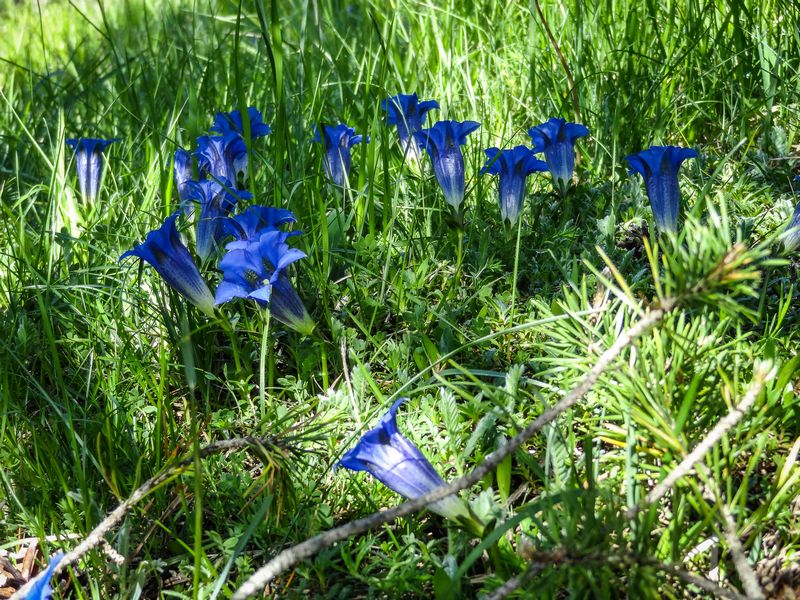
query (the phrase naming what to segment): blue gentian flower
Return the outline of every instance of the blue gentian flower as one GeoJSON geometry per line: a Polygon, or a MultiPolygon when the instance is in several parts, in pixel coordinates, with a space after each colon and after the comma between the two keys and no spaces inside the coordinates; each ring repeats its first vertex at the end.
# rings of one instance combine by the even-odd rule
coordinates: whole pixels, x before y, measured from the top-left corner
{"type": "MultiPolygon", "coordinates": [[[[781,236],[783,241],[784,247],[787,252],[791,252],[800,246],[800,202],[798,202],[792,217],[781,236]]],[[[800,184],[800,176],[796,176],[794,180],[797,184],[800,184]]]]}
{"type": "Polygon", "coordinates": [[[415,132],[420,131],[425,123],[427,114],[430,110],[439,108],[438,101],[432,100],[419,102],[417,94],[399,94],[383,100],[382,105],[383,110],[387,112],[386,124],[396,126],[401,147],[404,153],[417,162],[419,158],[419,146],[414,141],[412,136],[415,132]]]}
{"type": "MultiPolygon", "coordinates": [[[[285,224],[295,223],[296,219],[292,212],[287,209],[261,206],[252,206],[243,212],[235,216],[227,218],[224,225],[225,233],[234,237],[236,241],[225,245],[228,250],[246,246],[250,242],[256,240],[260,235],[268,230],[274,230],[285,224]]],[[[294,236],[301,232],[292,232],[294,236]]]]}
{"type": "Polygon", "coordinates": [[[798,202],[792,217],[787,226],[782,236],[784,248],[787,252],[793,252],[800,244],[800,202],[798,202]]]}
{"type": "Polygon", "coordinates": [[[228,302],[236,298],[249,298],[264,306],[269,305],[271,314],[279,321],[291,328],[306,335],[311,334],[315,326],[302,301],[289,280],[286,270],[289,265],[305,257],[305,253],[298,249],[290,247],[286,242],[292,233],[274,230],[261,234],[258,240],[245,245],[237,244],[225,254],[218,266],[223,271],[223,279],[217,288],[215,301],[217,305],[228,302]]]}
{"type": "Polygon", "coordinates": [[[560,118],[551,118],[547,122],[533,127],[528,132],[531,138],[536,153],[543,152],[550,172],[552,176],[554,186],[561,196],[565,196],[573,176],[575,160],[575,154],[574,145],[577,139],[589,135],[589,131],[583,124],[569,123],[560,118]]]}
{"type": "Polygon", "coordinates": [[[98,194],[102,172],[103,162],[102,154],[109,144],[119,141],[119,137],[109,140],[90,138],[78,138],[76,139],[67,139],[66,144],[76,151],[76,167],[79,186],[81,194],[86,201],[94,201],[98,194]]]}
{"type": "Polygon", "coordinates": [[[535,157],[535,151],[521,145],[508,150],[501,151],[497,148],[486,149],[487,161],[480,173],[499,174],[499,202],[502,221],[507,221],[513,226],[517,221],[522,208],[525,195],[525,183],[527,176],[534,172],[548,170],[547,164],[535,157]]]}
{"type": "MultiPolygon", "coordinates": [[[[355,471],[367,471],[387,487],[408,499],[418,498],[444,485],[444,481],[417,447],[399,432],[396,421],[396,414],[399,407],[407,398],[400,398],[391,407],[387,413],[382,416],[378,426],[364,434],[356,445],[345,454],[337,465],[355,471]]],[[[457,496],[453,495],[431,504],[428,508],[444,517],[456,521],[469,520],[470,516],[466,506],[457,496]]]]}
{"type": "Polygon", "coordinates": [[[150,232],[143,243],[122,255],[119,260],[131,256],[135,256],[145,261],[155,268],[167,284],[200,309],[208,314],[213,314],[214,298],[206,283],[201,276],[197,266],[187,248],[182,241],[176,227],[176,221],[179,215],[177,211],[166,219],[160,228],[150,232]]]}
{"type": "MultiPolygon", "coordinates": [[[[241,112],[238,109],[227,113],[217,113],[213,127],[209,130],[223,136],[232,132],[244,136],[244,126],[241,112]]],[[[270,127],[263,122],[263,117],[260,111],[254,107],[247,108],[250,125],[251,139],[254,139],[265,136],[271,133],[270,127]]]]}
{"type": "Polygon", "coordinates": [[[185,149],[177,148],[174,154],[174,178],[176,187],[180,201],[180,203],[187,215],[192,214],[193,205],[189,196],[190,188],[189,183],[192,179],[192,157],[185,149]]]}
{"type": "Polygon", "coordinates": [[[324,142],[326,150],[324,165],[327,176],[336,186],[346,186],[349,176],[351,167],[351,147],[362,142],[369,142],[369,136],[356,135],[354,129],[344,124],[332,125],[321,124],[315,133],[314,142],[324,142]]]}
{"type": "Polygon", "coordinates": [[[26,595],[25,600],[51,600],[52,596],[52,588],[50,584],[54,570],[63,558],[65,554],[59,553],[51,558],[47,568],[44,572],[30,589],[26,595]]]}
{"type": "Polygon", "coordinates": [[[217,180],[205,180],[189,182],[188,198],[199,203],[199,217],[197,221],[196,240],[196,250],[201,259],[205,260],[213,250],[214,244],[222,239],[225,234],[225,222],[226,218],[239,200],[253,198],[249,192],[233,190],[230,183],[226,180],[221,178],[217,180]]]}
{"type": "Polygon", "coordinates": [[[480,127],[480,123],[472,121],[459,122],[455,121],[439,121],[431,128],[418,131],[413,134],[420,147],[425,149],[430,156],[435,174],[444,194],[446,200],[456,211],[463,201],[465,192],[465,170],[463,154],[460,146],[466,144],[466,136],[480,127]]]}
{"type": "Polygon", "coordinates": [[[238,175],[247,171],[247,147],[241,136],[234,132],[230,132],[221,136],[202,136],[197,139],[198,147],[194,153],[198,158],[198,165],[201,177],[208,177],[219,180],[225,180],[235,185],[238,175]]]}
{"type": "Polygon", "coordinates": [[[684,160],[697,157],[699,153],[694,149],[671,146],[651,146],[650,148],[626,157],[630,167],[629,174],[640,173],[644,180],[657,228],[661,232],[677,230],[680,195],[678,185],[678,170],[684,160]]]}

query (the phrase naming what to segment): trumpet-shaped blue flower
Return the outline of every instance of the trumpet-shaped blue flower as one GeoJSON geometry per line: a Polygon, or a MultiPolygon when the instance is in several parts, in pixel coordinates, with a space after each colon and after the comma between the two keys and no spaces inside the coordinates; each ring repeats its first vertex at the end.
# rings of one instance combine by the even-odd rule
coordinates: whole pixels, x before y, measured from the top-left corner
{"type": "Polygon", "coordinates": [[[589,135],[589,131],[583,124],[569,123],[560,118],[551,118],[547,122],[533,127],[528,132],[531,137],[535,153],[543,152],[556,189],[562,197],[566,195],[574,172],[575,156],[574,146],[577,139],[589,135]]]}
{"type": "MultiPolygon", "coordinates": [[[[793,252],[800,244],[800,203],[799,201],[792,216],[781,237],[783,241],[784,247],[787,252],[793,252]]],[[[796,184],[800,184],[800,176],[797,176],[794,180],[796,184]]]]}
{"type": "MultiPolygon", "coordinates": [[[[245,247],[251,242],[258,239],[261,234],[269,230],[275,230],[284,224],[295,223],[296,219],[292,212],[287,209],[261,206],[252,206],[243,212],[225,220],[225,233],[234,237],[235,241],[226,245],[226,249],[230,250],[245,247]]],[[[296,235],[301,232],[293,232],[289,235],[296,235]]]]}
{"type": "Polygon", "coordinates": [[[119,137],[109,140],[90,138],[79,138],[75,139],[67,139],[66,144],[76,151],[76,167],[79,186],[81,194],[86,201],[93,201],[98,195],[103,165],[103,159],[102,152],[112,143],[119,141],[119,137]]]}
{"type": "Polygon", "coordinates": [[[205,180],[189,182],[188,198],[199,203],[199,217],[197,221],[196,238],[196,252],[204,260],[210,255],[216,242],[220,241],[225,235],[225,221],[237,202],[242,199],[249,199],[253,196],[247,191],[234,191],[227,180],[222,179],[218,180],[205,180]]]}
{"type": "Polygon", "coordinates": [[[684,160],[697,157],[698,153],[694,149],[671,146],[651,146],[650,148],[626,157],[629,164],[629,174],[639,173],[643,177],[657,228],[662,232],[677,230],[680,194],[678,184],[678,172],[681,165],[684,160]]]}
{"type": "Polygon", "coordinates": [[[356,135],[354,129],[344,124],[332,125],[321,124],[316,131],[314,141],[319,142],[324,142],[326,153],[324,164],[325,171],[330,180],[336,185],[341,186],[347,185],[351,167],[351,147],[362,142],[369,142],[369,136],[356,135]]]}
{"type": "Polygon", "coordinates": [[[382,109],[387,112],[386,121],[388,125],[395,125],[403,152],[415,161],[419,160],[419,147],[412,138],[414,133],[421,130],[425,122],[427,114],[430,110],[439,108],[438,102],[434,100],[420,102],[416,93],[408,95],[404,93],[382,100],[382,109]]]}
{"type": "Polygon", "coordinates": [[[263,306],[269,305],[271,314],[279,321],[302,334],[310,334],[315,326],[302,301],[289,280],[286,270],[289,265],[305,257],[305,253],[298,249],[290,247],[286,242],[291,233],[272,230],[260,235],[257,241],[249,243],[244,246],[237,244],[227,252],[220,262],[219,267],[223,273],[223,279],[217,288],[215,301],[217,305],[239,298],[253,299],[263,306]]]}
{"type": "Polygon", "coordinates": [[[235,185],[238,175],[247,171],[247,164],[248,160],[246,144],[240,135],[234,132],[229,132],[224,135],[218,136],[202,136],[197,139],[198,147],[194,153],[198,159],[198,164],[201,177],[209,177],[219,180],[225,180],[235,185]]]}
{"type": "Polygon", "coordinates": [[[151,265],[172,288],[207,314],[213,314],[214,297],[202,277],[189,251],[182,241],[176,227],[176,221],[179,215],[177,211],[166,219],[160,228],[150,232],[143,243],[122,255],[119,260],[132,256],[138,257],[151,265]]]}
{"type": "Polygon", "coordinates": [[[787,252],[791,252],[800,246],[800,202],[798,202],[797,206],[782,236],[784,247],[787,252]]]}
{"type": "Polygon", "coordinates": [[[521,145],[509,150],[500,150],[496,148],[486,149],[487,161],[480,173],[499,174],[499,202],[502,221],[507,221],[513,226],[517,221],[522,208],[525,195],[525,184],[527,176],[535,172],[548,170],[547,164],[535,157],[535,151],[521,145]]]}
{"type": "Polygon", "coordinates": [[[461,148],[466,142],[466,136],[480,127],[480,123],[472,121],[459,122],[455,121],[440,121],[430,128],[418,131],[413,134],[420,147],[426,149],[431,159],[435,174],[444,194],[446,200],[456,211],[463,201],[465,192],[465,168],[463,154],[461,148]]]}
{"type": "Polygon", "coordinates": [[[176,187],[180,201],[180,203],[187,215],[192,213],[193,205],[189,196],[190,188],[189,183],[192,179],[192,156],[185,150],[179,147],[174,154],[174,178],[176,187]]]}
{"type": "MultiPolygon", "coordinates": [[[[394,403],[387,413],[383,415],[377,427],[364,434],[357,444],[344,455],[337,465],[355,471],[367,471],[387,487],[408,499],[418,498],[444,485],[444,481],[417,447],[399,432],[396,421],[396,414],[399,407],[407,398],[401,398],[394,403]]],[[[457,521],[470,519],[469,513],[465,505],[457,496],[453,495],[431,504],[429,508],[442,516],[457,521]]]]}
{"type": "MultiPolygon", "coordinates": [[[[237,109],[227,113],[217,113],[213,125],[209,130],[223,136],[232,132],[243,136],[245,135],[242,113],[237,109]]],[[[263,120],[262,114],[256,107],[248,107],[247,111],[250,124],[251,139],[256,139],[267,135],[271,133],[271,129],[263,120]]]]}
{"type": "Polygon", "coordinates": [[[36,582],[30,589],[25,598],[27,600],[50,600],[52,597],[52,588],[50,584],[54,570],[58,565],[64,556],[62,552],[51,558],[47,568],[44,573],[40,575],[36,582]]]}

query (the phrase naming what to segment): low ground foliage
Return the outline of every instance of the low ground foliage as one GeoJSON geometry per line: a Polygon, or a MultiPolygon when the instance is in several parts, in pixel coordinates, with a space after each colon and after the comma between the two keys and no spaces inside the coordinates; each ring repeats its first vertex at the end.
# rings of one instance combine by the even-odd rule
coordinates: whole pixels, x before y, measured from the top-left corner
{"type": "MultiPolygon", "coordinates": [[[[677,302],[656,327],[624,351],[588,394],[463,495],[487,527],[483,541],[427,510],[347,540],[279,575],[268,590],[277,597],[476,597],[524,573],[518,597],[673,597],[708,594],[673,569],[697,575],[728,591],[748,589],[735,562],[738,541],[766,594],[794,585],[800,547],[798,262],[778,238],[796,205],[800,79],[800,15],[790,2],[532,2],[261,2],[39,2],[33,7],[0,0],[0,547],[13,566],[37,538],[42,558],[72,547],[142,483],[186,458],[194,459],[140,502],[99,547],[54,580],[55,598],[228,597],[279,550],[337,525],[401,501],[369,476],[331,468],[401,395],[410,397],[398,414],[399,427],[448,482],[468,472],[579,383],[605,351],[650,309],[677,302]],[[291,242],[308,255],[290,271],[293,284],[317,327],[306,336],[271,320],[251,301],[235,300],[207,317],[164,284],[153,270],[117,260],[181,206],[172,173],[173,152],[207,133],[217,112],[258,106],[273,133],[250,144],[247,186],[254,203],[291,209],[303,234],[291,242]],[[479,174],[486,148],[530,144],[526,130],[556,115],[586,125],[592,134],[580,140],[576,182],[562,199],[546,174],[532,174],[517,227],[502,224],[494,177],[479,174]],[[481,122],[465,143],[466,193],[461,217],[453,217],[424,154],[419,166],[405,159],[380,102],[397,93],[414,91],[441,104],[428,118],[481,122]],[[653,144],[694,147],[700,156],[681,167],[681,216],[677,236],[659,236],[641,180],[628,174],[623,158],[653,144]],[[314,126],[340,121],[372,139],[355,147],[348,188],[329,183],[314,126]],[[664,497],[634,514],[630,512],[744,399],[754,382],[762,386],[752,407],[664,497]],[[105,175],[96,200],[81,198],[67,137],[120,138],[105,151],[105,175]],[[202,445],[250,435],[257,443],[199,458],[202,445]]],[[[200,265],[214,286],[220,279],[215,258],[200,265]]]]}

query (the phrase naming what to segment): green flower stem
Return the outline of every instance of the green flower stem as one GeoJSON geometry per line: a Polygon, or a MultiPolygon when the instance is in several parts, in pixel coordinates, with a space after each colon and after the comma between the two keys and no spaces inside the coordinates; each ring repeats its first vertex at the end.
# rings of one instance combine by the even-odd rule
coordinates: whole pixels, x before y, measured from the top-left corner
{"type": "Polygon", "coordinates": [[[448,302],[455,293],[459,286],[462,271],[463,261],[463,246],[464,232],[463,228],[459,228],[456,230],[457,238],[457,246],[456,250],[457,254],[456,267],[455,272],[445,298],[448,302]]]}
{"type": "Polygon", "coordinates": [[[229,321],[221,312],[217,312],[217,322],[229,337],[231,345],[231,349],[237,374],[242,372],[242,364],[240,356],[241,352],[239,344],[239,339],[236,334],[235,330],[231,325],[229,321]]]}
{"type": "MultiPolygon", "coordinates": [[[[517,287],[520,247],[522,219],[520,214],[520,217],[517,222],[516,243],[515,250],[513,274],[512,285],[512,292],[510,305],[509,322],[508,326],[512,328],[515,315],[515,307],[517,287]]],[[[511,359],[511,337],[508,341],[507,352],[509,363],[511,359]]]]}
{"type": "MultiPolygon", "coordinates": [[[[269,336],[270,314],[269,307],[264,309],[260,352],[259,373],[260,378],[259,383],[259,406],[261,419],[264,419],[266,415],[266,393],[267,383],[266,379],[267,355],[269,336]]],[[[272,378],[272,370],[270,367],[270,385],[272,378]]]]}

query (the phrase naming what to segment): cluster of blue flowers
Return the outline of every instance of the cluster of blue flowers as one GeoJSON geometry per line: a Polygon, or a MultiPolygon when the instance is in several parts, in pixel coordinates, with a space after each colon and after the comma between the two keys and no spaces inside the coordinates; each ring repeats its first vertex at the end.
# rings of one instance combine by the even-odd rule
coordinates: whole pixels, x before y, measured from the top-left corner
{"type": "MultiPolygon", "coordinates": [[[[524,202],[526,179],[531,173],[549,171],[556,191],[563,199],[571,186],[575,164],[575,144],[578,139],[589,135],[589,130],[583,124],[569,123],[559,118],[553,118],[528,130],[532,147],[520,145],[510,149],[489,148],[485,150],[487,161],[480,174],[493,174],[499,177],[499,202],[501,219],[512,226],[517,223],[524,202]],[[544,154],[544,160],[537,158],[536,154],[544,154]]],[[[416,161],[422,148],[427,152],[446,201],[456,212],[460,211],[465,193],[465,164],[461,148],[466,142],[467,136],[481,126],[475,121],[440,121],[427,129],[423,128],[427,112],[440,106],[435,100],[419,102],[417,94],[400,94],[384,100],[382,105],[387,114],[387,123],[396,126],[399,140],[404,155],[416,161]]],[[[632,173],[639,172],[644,179],[658,229],[662,231],[675,231],[677,226],[679,199],[678,170],[684,159],[698,156],[695,150],[669,146],[654,146],[649,149],[627,157],[632,173]]]]}
{"type": "MultiPolygon", "coordinates": [[[[245,117],[239,110],[217,114],[209,135],[198,138],[196,151],[176,150],[174,158],[175,183],[185,218],[195,220],[195,253],[204,262],[217,252],[221,243],[227,240],[225,257],[218,263],[224,277],[213,295],[177,229],[178,212],[168,217],[160,228],[150,232],[144,242],[120,257],[136,256],[152,265],[168,284],[203,311],[211,315],[214,306],[238,298],[250,298],[262,305],[270,304],[275,318],[301,333],[310,333],[315,326],[288,278],[286,268],[306,255],[286,242],[296,233],[281,232],[279,228],[296,220],[288,210],[255,206],[236,216],[231,215],[240,202],[253,199],[244,187],[248,169],[248,145],[271,132],[257,108],[249,107],[245,117]]],[[[553,118],[528,130],[532,147],[521,145],[509,149],[486,148],[486,162],[479,173],[499,176],[498,196],[501,220],[512,226],[518,222],[524,202],[527,176],[536,172],[550,172],[554,189],[562,198],[568,193],[574,176],[576,141],[590,133],[584,125],[553,118]]],[[[405,159],[419,163],[424,149],[447,203],[462,220],[465,191],[465,164],[462,148],[469,134],[481,127],[477,121],[440,121],[425,129],[427,113],[440,107],[436,100],[420,101],[416,93],[395,95],[382,101],[387,124],[395,127],[405,159]]],[[[641,174],[659,232],[677,231],[680,203],[678,172],[684,160],[698,157],[697,150],[672,146],[654,146],[626,157],[630,174],[641,174]]],[[[337,186],[348,187],[352,162],[351,147],[370,140],[345,124],[319,124],[314,140],[325,145],[324,169],[329,179],[337,186]]],[[[114,140],[83,138],[66,140],[75,151],[79,188],[86,201],[97,198],[102,174],[102,153],[114,140]]],[[[800,247],[800,204],[782,237],[787,252],[800,247]]]]}
{"type": "Polygon", "coordinates": [[[271,133],[258,109],[249,107],[246,121],[239,110],[217,114],[211,131],[216,135],[198,137],[196,150],[191,154],[183,149],[176,150],[174,158],[174,178],[182,208],[166,218],[161,227],[149,233],[145,241],[119,257],[135,256],[151,264],[171,287],[207,314],[212,314],[215,306],[238,298],[251,299],[261,306],[269,306],[271,313],[278,321],[303,334],[311,334],[315,325],[287,274],[287,267],[306,256],[301,250],[291,247],[286,240],[301,233],[281,231],[280,227],[296,222],[294,215],[286,209],[253,205],[235,216],[232,211],[242,202],[253,198],[244,188],[248,167],[248,142],[271,133]],[[204,262],[217,253],[224,241],[224,252],[218,265],[223,277],[213,295],[188,248],[183,242],[176,224],[182,213],[186,218],[195,220],[195,248],[197,256],[204,262]],[[198,179],[193,179],[194,159],[197,163],[198,179]]]}
{"type": "MultiPolygon", "coordinates": [[[[575,164],[575,144],[578,139],[589,135],[589,131],[583,124],[569,123],[558,117],[529,129],[533,148],[521,145],[504,150],[494,147],[484,150],[488,160],[480,172],[499,175],[499,204],[502,221],[515,225],[524,204],[526,177],[535,172],[550,171],[555,190],[563,198],[571,187],[575,164]],[[542,152],[544,160],[535,157],[542,152]]],[[[480,122],[439,121],[429,128],[424,128],[427,112],[440,106],[435,100],[419,101],[417,94],[400,94],[384,100],[382,106],[387,113],[386,123],[395,126],[404,157],[415,162],[420,160],[422,149],[428,153],[436,177],[447,203],[458,213],[461,209],[465,194],[465,165],[462,150],[468,135],[480,127],[480,122]]],[[[399,432],[396,421],[397,409],[407,399],[401,398],[395,402],[375,427],[364,434],[356,445],[344,455],[337,465],[355,471],[366,471],[396,493],[411,499],[420,497],[444,485],[444,481],[417,447],[399,432]]],[[[658,231],[677,231],[680,199],[677,174],[684,160],[698,156],[697,150],[671,146],[652,146],[646,150],[626,157],[631,175],[638,173],[643,177],[658,231]]],[[[363,140],[349,126],[341,124],[334,127],[323,127],[323,136],[317,135],[317,141],[324,141],[326,146],[326,172],[335,185],[347,185],[351,163],[350,147],[363,140]]],[[[480,531],[484,526],[465,502],[455,496],[450,496],[431,505],[431,510],[474,531],[480,531]]],[[[797,234],[785,242],[800,244],[800,205],[788,229],[797,228],[797,234]]]]}
{"type": "MultiPolygon", "coordinates": [[[[119,257],[135,256],[152,265],[169,285],[204,312],[212,314],[215,306],[237,298],[250,299],[269,309],[278,320],[300,333],[311,334],[315,325],[287,275],[287,268],[307,255],[287,242],[301,233],[281,229],[296,222],[294,215],[285,209],[252,205],[235,215],[236,206],[253,198],[245,189],[248,169],[248,148],[254,140],[271,133],[258,110],[250,106],[245,117],[239,110],[217,114],[210,135],[199,137],[193,154],[179,148],[174,155],[174,178],[182,209],[168,216],[161,227],[149,233],[144,242],[119,257]],[[223,275],[213,295],[177,229],[178,219],[194,219],[196,254],[204,264],[225,246],[217,266],[223,275]]],[[[525,196],[526,179],[532,173],[550,171],[554,189],[562,198],[569,192],[575,172],[575,141],[590,134],[584,125],[553,118],[528,130],[532,147],[521,145],[508,149],[488,148],[481,174],[498,175],[500,218],[511,226],[518,222],[525,196]]],[[[382,101],[387,124],[395,126],[404,158],[418,164],[425,150],[445,199],[455,213],[462,216],[465,193],[465,163],[462,149],[469,135],[481,126],[477,121],[440,121],[425,129],[426,114],[440,105],[435,100],[419,101],[417,94],[400,94],[382,101]]],[[[392,490],[408,498],[417,498],[445,484],[442,478],[414,444],[398,432],[396,413],[404,399],[400,399],[337,464],[354,471],[367,471],[392,490]]],[[[697,150],[672,146],[654,146],[626,157],[630,174],[641,174],[659,232],[677,231],[680,202],[678,171],[684,160],[698,157],[697,150]]],[[[325,145],[324,170],[331,183],[346,188],[349,184],[352,146],[370,140],[345,124],[319,124],[314,141],[325,145]]],[[[102,173],[102,151],[115,140],[83,139],[66,141],[75,149],[80,191],[88,201],[97,197],[102,173]]],[[[483,527],[465,503],[455,496],[433,504],[430,509],[477,531],[483,527]]],[[[800,204],[782,237],[788,251],[800,246],[800,204]]]]}

